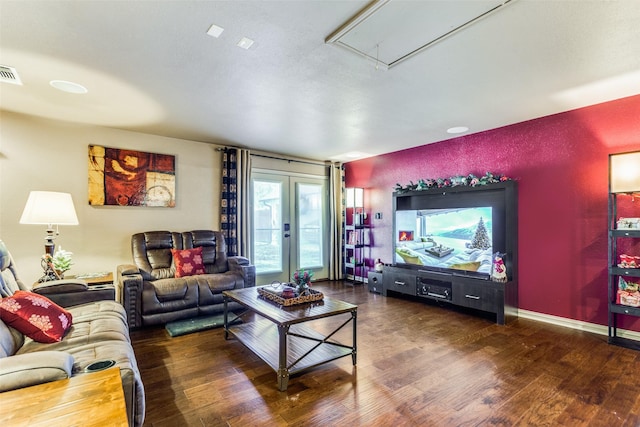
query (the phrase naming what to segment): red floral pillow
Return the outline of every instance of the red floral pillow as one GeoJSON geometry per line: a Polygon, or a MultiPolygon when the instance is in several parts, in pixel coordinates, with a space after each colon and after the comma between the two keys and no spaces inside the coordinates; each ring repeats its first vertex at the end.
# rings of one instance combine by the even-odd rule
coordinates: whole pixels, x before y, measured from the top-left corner
{"type": "Polygon", "coordinates": [[[64,336],[72,325],[72,314],[42,295],[24,291],[16,291],[13,296],[0,299],[0,317],[4,322],[35,341],[45,343],[52,343],[61,341],[64,336]]]}
{"type": "Polygon", "coordinates": [[[181,250],[171,249],[176,269],[175,273],[175,277],[182,277],[206,273],[202,256],[202,247],[195,247],[197,248],[181,250]]]}

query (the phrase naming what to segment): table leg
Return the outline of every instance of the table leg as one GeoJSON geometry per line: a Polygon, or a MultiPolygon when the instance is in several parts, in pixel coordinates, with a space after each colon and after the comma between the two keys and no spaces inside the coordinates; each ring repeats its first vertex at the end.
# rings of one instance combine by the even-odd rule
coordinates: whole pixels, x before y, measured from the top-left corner
{"type": "Polygon", "coordinates": [[[279,361],[278,366],[277,377],[278,389],[285,392],[288,386],[289,375],[289,371],[287,367],[287,338],[289,327],[290,326],[280,325],[278,326],[279,340],[279,361]]]}
{"type": "Polygon", "coordinates": [[[357,310],[352,311],[353,334],[353,343],[352,358],[352,362],[354,366],[357,364],[357,310]]]}
{"type": "Polygon", "coordinates": [[[224,309],[224,328],[225,340],[229,339],[228,338],[228,297],[225,295],[223,295],[224,309]]]}

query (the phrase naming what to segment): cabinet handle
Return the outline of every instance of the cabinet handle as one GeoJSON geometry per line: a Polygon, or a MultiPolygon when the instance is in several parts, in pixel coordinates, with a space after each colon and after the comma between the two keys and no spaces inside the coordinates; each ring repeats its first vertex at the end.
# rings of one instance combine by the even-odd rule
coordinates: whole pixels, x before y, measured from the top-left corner
{"type": "Polygon", "coordinates": [[[444,299],[447,299],[447,295],[443,294],[434,293],[432,292],[428,292],[427,295],[433,297],[444,299]]]}
{"type": "Polygon", "coordinates": [[[404,286],[406,286],[406,283],[405,282],[395,281],[393,282],[397,285],[404,286]]]}
{"type": "Polygon", "coordinates": [[[476,300],[480,300],[480,297],[478,296],[466,294],[465,293],[465,297],[468,298],[476,300]]]}

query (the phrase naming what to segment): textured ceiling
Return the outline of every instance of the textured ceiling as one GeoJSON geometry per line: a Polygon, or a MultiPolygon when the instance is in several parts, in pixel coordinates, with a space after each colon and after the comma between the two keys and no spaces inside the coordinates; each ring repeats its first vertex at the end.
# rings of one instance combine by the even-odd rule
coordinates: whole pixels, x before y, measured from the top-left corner
{"type": "MultiPolygon", "coordinates": [[[[352,151],[375,155],[452,138],[445,130],[453,126],[468,126],[471,133],[640,93],[640,0],[594,1],[514,0],[507,6],[387,71],[372,62],[324,40],[370,3],[358,1],[0,1],[0,64],[16,68],[24,84],[20,86],[0,83],[0,109],[51,118],[101,125],[205,142],[234,145],[314,159],[333,159],[352,151]],[[75,81],[89,88],[87,95],[72,95],[54,90],[47,83],[54,79],[75,81]],[[216,39],[205,34],[213,22],[226,30],[216,39]],[[235,46],[242,36],[256,41],[248,51],[235,46]]],[[[431,19],[430,8],[453,3],[462,8],[468,1],[391,2],[417,4],[412,22],[431,19]]],[[[392,36],[381,33],[376,43],[381,50],[392,36]]]]}

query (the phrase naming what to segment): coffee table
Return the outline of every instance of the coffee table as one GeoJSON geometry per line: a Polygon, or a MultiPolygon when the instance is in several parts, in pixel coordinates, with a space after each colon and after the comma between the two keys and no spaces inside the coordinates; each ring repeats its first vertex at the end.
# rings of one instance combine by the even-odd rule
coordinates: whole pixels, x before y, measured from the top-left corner
{"type": "Polygon", "coordinates": [[[224,323],[225,339],[229,339],[229,334],[233,335],[244,345],[269,365],[277,374],[277,383],[279,391],[286,391],[290,375],[337,359],[351,355],[353,366],[357,361],[356,342],[357,306],[349,303],[327,297],[320,301],[301,304],[288,307],[281,306],[260,296],[256,287],[223,291],[224,303],[224,323]],[[344,314],[350,315],[339,326],[325,336],[303,323],[344,314]],[[230,318],[227,306],[230,301],[235,301],[257,315],[255,320],[245,323],[231,325],[237,317],[230,318]],[[335,334],[349,324],[352,325],[352,345],[343,344],[331,339],[335,334]]]}

